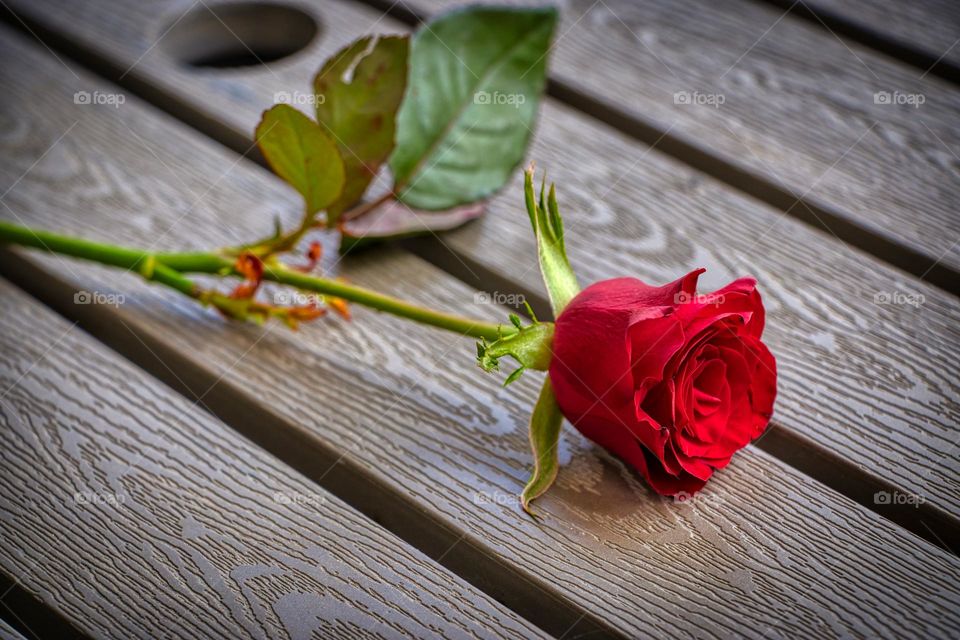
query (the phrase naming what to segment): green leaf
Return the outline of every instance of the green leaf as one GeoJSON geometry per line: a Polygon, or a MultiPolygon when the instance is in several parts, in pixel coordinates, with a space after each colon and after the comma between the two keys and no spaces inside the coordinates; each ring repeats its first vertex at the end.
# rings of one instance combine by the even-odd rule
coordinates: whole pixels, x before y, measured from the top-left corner
{"type": "Polygon", "coordinates": [[[273,171],[298,191],[304,198],[306,215],[311,216],[327,207],[337,199],[342,192],[345,178],[343,161],[335,143],[314,121],[289,105],[279,104],[265,111],[255,133],[257,144],[273,171]]]}
{"type": "Polygon", "coordinates": [[[425,235],[454,229],[478,217],[483,213],[486,202],[482,201],[439,212],[426,212],[413,209],[402,203],[390,199],[358,218],[344,222],[341,226],[341,254],[346,252],[383,241],[425,235]]]}
{"type": "Polygon", "coordinates": [[[346,179],[342,194],[327,210],[327,225],[333,227],[342,211],[357,203],[394,147],[396,114],[405,91],[407,76],[408,36],[390,36],[361,38],[337,53],[325,63],[314,79],[317,122],[328,131],[338,145],[344,164],[346,179]]]}
{"type": "Polygon", "coordinates": [[[533,165],[525,171],[525,203],[537,241],[539,263],[542,277],[549,295],[554,316],[557,317],[563,309],[580,290],[574,273],[567,259],[562,219],[559,212],[554,185],[551,184],[548,199],[544,201],[545,178],[540,190],[539,201],[535,198],[533,183],[533,165]]]}
{"type": "Polygon", "coordinates": [[[394,192],[410,207],[428,210],[446,209],[490,196],[505,184],[515,167],[524,157],[546,76],[546,60],[557,17],[555,8],[470,7],[444,15],[417,32],[411,45],[408,90],[397,117],[397,145],[389,161],[395,179],[394,192]]]}
{"type": "Polygon", "coordinates": [[[519,367],[512,372],[512,373],[508,375],[503,384],[503,387],[506,387],[515,382],[520,378],[526,369],[523,367],[519,367]]]}
{"type": "Polygon", "coordinates": [[[529,429],[529,437],[535,460],[535,467],[532,475],[521,495],[521,503],[525,511],[531,515],[535,515],[530,506],[531,501],[543,494],[553,484],[558,472],[558,455],[557,448],[562,420],[562,414],[556,400],[549,377],[545,380],[530,420],[529,429]]]}

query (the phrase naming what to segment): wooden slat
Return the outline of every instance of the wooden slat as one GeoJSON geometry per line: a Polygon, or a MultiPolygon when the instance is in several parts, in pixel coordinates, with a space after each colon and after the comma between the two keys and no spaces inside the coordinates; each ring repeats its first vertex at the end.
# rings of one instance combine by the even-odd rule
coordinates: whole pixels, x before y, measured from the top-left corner
{"type": "Polygon", "coordinates": [[[5,621],[0,618],[0,640],[24,640],[24,637],[5,621]]]}
{"type": "MultiPolygon", "coordinates": [[[[957,356],[959,304],[953,298],[901,273],[823,233],[817,233],[795,221],[558,104],[548,100],[530,152],[559,184],[568,222],[572,259],[584,282],[627,274],[662,283],[698,266],[708,267],[704,287],[715,287],[747,272],[759,277],[771,315],[768,339],[780,362],[781,386],[777,420],[803,448],[852,461],[866,485],[864,501],[885,484],[921,496],[941,514],[960,517],[960,451],[954,426],[960,419],[960,360],[957,356]],[[922,306],[874,304],[875,295],[911,300],[925,298],[922,306]]],[[[152,87],[161,101],[189,105],[243,137],[276,93],[306,86],[319,61],[362,32],[398,30],[400,25],[358,5],[318,1],[314,6],[325,31],[303,55],[255,71],[180,70],[146,35],[179,13],[158,4],[122,3],[107,12],[65,20],[69,6],[48,18],[82,42],[152,87]]],[[[491,273],[499,286],[540,294],[542,288],[534,266],[534,253],[526,217],[519,209],[518,180],[494,200],[487,219],[445,239],[438,259],[467,276],[491,273]]],[[[834,459],[819,465],[832,475],[834,459]]],[[[927,536],[930,524],[915,527],[927,536]]]]}
{"type": "Polygon", "coordinates": [[[793,10],[827,29],[849,36],[919,66],[924,73],[942,73],[957,81],[960,68],[960,6],[951,0],[915,0],[908,2],[896,0],[805,0],[801,3],[794,3],[787,0],[767,0],[785,9],[794,4],[793,10]]]}
{"type": "MultiPolygon", "coordinates": [[[[560,444],[563,467],[556,487],[539,502],[544,521],[528,519],[512,501],[530,470],[525,421],[536,394],[537,379],[529,375],[507,390],[472,366],[472,345],[458,337],[358,309],[354,323],[327,322],[293,334],[281,328],[232,325],[172,293],[109,270],[47,257],[32,259],[76,288],[126,296],[120,308],[71,305],[72,290],[64,293],[42,272],[27,278],[65,312],[131,332],[166,362],[193,362],[190,368],[174,367],[216,412],[241,412],[234,424],[280,441],[302,434],[292,455],[314,462],[310,475],[339,474],[342,492],[365,482],[371,495],[358,496],[381,521],[400,528],[425,522],[445,529],[452,543],[439,554],[466,573],[484,572],[503,579],[505,566],[516,584],[489,583],[489,590],[515,598],[510,588],[525,588],[534,603],[555,597],[594,622],[596,635],[620,634],[631,637],[732,635],[790,637],[956,633],[960,626],[960,592],[955,579],[960,562],[754,448],[742,453],[693,504],[677,504],[653,497],[632,472],[567,429],[560,444]]],[[[74,128],[10,190],[6,200],[16,214],[31,223],[128,243],[157,238],[161,248],[220,244],[264,231],[272,211],[295,215],[295,198],[266,173],[240,164],[221,177],[231,155],[140,106],[132,97],[117,111],[72,106],[67,98],[81,86],[106,89],[81,72],[79,81],[36,48],[25,49],[18,37],[14,64],[0,73],[21,134],[3,137],[2,185],[8,186],[76,120],[74,128]],[[183,193],[208,190],[209,207],[181,207],[183,193]],[[173,214],[187,211],[191,215],[163,236],[173,214]]],[[[504,311],[475,305],[473,292],[407,254],[386,251],[351,262],[345,272],[351,280],[431,304],[489,318],[503,317],[504,311]]],[[[556,635],[576,636],[580,626],[553,627],[556,635]]]]}
{"type": "Polygon", "coordinates": [[[137,369],[6,282],[0,280],[0,349],[5,354],[0,365],[3,476],[0,497],[0,567],[85,633],[105,637],[219,637],[284,638],[337,637],[365,633],[372,637],[477,637],[505,634],[515,637],[541,637],[535,629],[249,443],[196,406],[137,369]]]}
{"type": "MultiPolygon", "coordinates": [[[[564,4],[563,17],[551,58],[555,92],[708,170],[772,203],[953,292],[960,292],[960,218],[954,214],[960,204],[958,111],[960,92],[951,84],[908,67],[857,44],[842,42],[828,31],[771,7],[740,0],[698,0],[687,3],[575,0],[564,4]],[[677,92],[721,93],[726,101],[719,107],[675,104],[677,92]],[[875,104],[877,92],[923,95],[923,106],[875,104]]],[[[165,49],[161,33],[197,5],[176,0],[115,10],[111,3],[85,8],[67,0],[19,1],[10,5],[37,29],[50,28],[84,41],[86,46],[115,60],[118,51],[126,54],[115,70],[118,76],[148,77],[160,96],[174,96],[217,116],[202,123],[208,127],[226,124],[247,135],[252,124],[239,107],[262,95],[274,95],[278,78],[295,69],[303,91],[318,63],[353,20],[334,2],[315,0],[298,6],[332,7],[322,18],[322,36],[298,57],[269,64],[269,70],[228,75],[255,79],[259,87],[229,94],[222,70],[173,69],[177,52],[165,49]],[[194,92],[199,84],[224,98],[214,107],[209,94],[194,92]]],[[[465,4],[469,0],[365,0],[381,9],[426,14],[465,4]]],[[[378,14],[367,14],[363,31],[386,28],[387,22],[378,14]]]]}
{"type": "MultiPolygon", "coordinates": [[[[577,101],[602,114],[605,106],[691,145],[696,151],[681,154],[767,198],[766,187],[693,155],[699,150],[733,168],[743,170],[787,194],[785,205],[800,197],[812,204],[813,215],[801,204],[791,211],[861,246],[876,245],[866,234],[907,246],[925,256],[911,267],[921,274],[936,262],[953,273],[942,285],[958,292],[960,261],[960,180],[956,179],[960,160],[960,91],[953,85],[895,61],[855,43],[845,43],[821,27],[785,14],[783,10],[744,0],[700,0],[678,3],[665,0],[572,0],[565,5],[552,60],[551,77],[563,84],[562,92],[579,94],[577,101]],[[876,104],[874,96],[879,92],[923,95],[922,106],[876,104]],[[723,94],[723,105],[675,104],[676,93],[723,94]],[[847,229],[843,223],[853,222],[867,232],[847,229]]],[[[430,13],[467,3],[463,0],[410,0],[402,5],[430,13]]],[[[893,248],[877,246],[878,252],[893,255],[893,248]]]]}
{"type": "MultiPolygon", "coordinates": [[[[742,275],[752,274],[759,280],[769,319],[764,339],[778,358],[779,388],[776,416],[777,424],[807,440],[807,444],[853,461],[863,473],[924,497],[956,518],[960,512],[960,451],[956,427],[960,419],[960,301],[882,264],[873,258],[753,202],[671,160],[653,159],[617,131],[587,122],[571,110],[550,105],[543,111],[548,125],[536,139],[529,156],[543,160],[558,185],[566,213],[569,252],[574,268],[585,283],[629,273],[649,282],[667,282],[695,267],[707,267],[702,289],[711,291],[742,275]],[[597,158],[591,167],[551,158],[597,158]],[[899,304],[877,304],[877,296],[886,296],[899,304]]],[[[491,218],[444,240],[448,246],[505,279],[543,291],[536,270],[517,280],[517,256],[536,255],[527,221],[518,216],[520,177],[494,200],[491,218]]]]}

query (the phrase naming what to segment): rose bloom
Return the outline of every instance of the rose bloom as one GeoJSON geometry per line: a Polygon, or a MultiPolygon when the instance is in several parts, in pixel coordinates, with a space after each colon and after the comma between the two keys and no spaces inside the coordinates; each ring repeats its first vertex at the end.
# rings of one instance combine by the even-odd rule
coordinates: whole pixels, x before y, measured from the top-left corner
{"type": "Polygon", "coordinates": [[[696,295],[696,284],[702,268],[670,284],[655,288],[631,277],[598,282],[581,291],[557,317],[549,375],[562,413],[585,436],[633,465],[659,494],[693,493],[702,488],[715,471],[727,465],[734,453],[762,434],[771,418],[776,390],[776,360],[760,340],[764,325],[764,309],[754,279],[742,278],[711,294],[696,295]]]}

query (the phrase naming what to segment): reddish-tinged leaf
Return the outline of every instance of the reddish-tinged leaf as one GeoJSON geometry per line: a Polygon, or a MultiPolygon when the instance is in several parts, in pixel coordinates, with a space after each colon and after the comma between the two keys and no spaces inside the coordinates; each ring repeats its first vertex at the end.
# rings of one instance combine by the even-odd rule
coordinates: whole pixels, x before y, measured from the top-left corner
{"type": "Polygon", "coordinates": [[[408,44],[408,36],[363,37],[337,53],[327,61],[314,79],[317,122],[326,128],[339,147],[344,164],[346,179],[342,194],[327,210],[328,226],[334,226],[341,212],[359,201],[375,175],[394,147],[396,114],[406,87],[408,44]]]}
{"type": "Polygon", "coordinates": [[[480,216],[485,208],[485,200],[443,211],[418,211],[391,198],[359,218],[341,224],[341,251],[345,251],[384,240],[431,234],[456,228],[480,216]]]}

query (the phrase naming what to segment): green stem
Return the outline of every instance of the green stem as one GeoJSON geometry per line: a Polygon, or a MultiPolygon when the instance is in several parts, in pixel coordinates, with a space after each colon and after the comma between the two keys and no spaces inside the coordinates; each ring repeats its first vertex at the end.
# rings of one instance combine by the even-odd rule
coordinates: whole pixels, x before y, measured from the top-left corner
{"type": "Polygon", "coordinates": [[[160,262],[156,262],[150,263],[148,262],[144,265],[149,265],[149,271],[142,269],[141,274],[148,280],[155,281],[179,291],[187,296],[196,298],[199,297],[201,289],[191,280],[182,275],[180,272],[173,269],[160,262]]]}
{"type": "MultiPolygon", "coordinates": [[[[239,275],[232,259],[218,254],[205,252],[159,253],[95,242],[12,224],[0,220],[0,243],[14,244],[80,258],[137,272],[150,280],[160,282],[192,297],[197,297],[199,290],[183,273],[209,273],[223,275],[239,275]]],[[[513,327],[475,320],[415,305],[381,293],[335,280],[313,276],[282,267],[268,266],[264,271],[264,279],[325,295],[336,297],[401,317],[476,338],[494,339],[516,332],[513,327]]]]}
{"type": "Polygon", "coordinates": [[[301,289],[345,299],[358,304],[422,323],[478,338],[496,339],[501,334],[509,334],[514,331],[513,327],[479,321],[411,304],[400,299],[339,281],[315,277],[304,273],[281,267],[267,267],[264,272],[264,279],[292,286],[301,289]]]}

